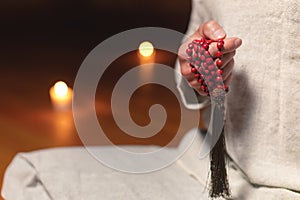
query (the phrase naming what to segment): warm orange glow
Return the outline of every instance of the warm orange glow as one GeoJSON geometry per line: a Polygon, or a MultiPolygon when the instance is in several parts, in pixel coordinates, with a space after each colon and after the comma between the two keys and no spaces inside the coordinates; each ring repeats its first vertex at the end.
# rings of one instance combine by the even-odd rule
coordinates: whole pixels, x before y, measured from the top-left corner
{"type": "Polygon", "coordinates": [[[58,97],[62,97],[62,98],[66,96],[67,96],[68,91],[68,87],[67,84],[62,81],[58,81],[60,82],[55,83],[54,87],[54,91],[55,93],[58,97]]]}
{"type": "Polygon", "coordinates": [[[146,41],[142,42],[139,46],[139,52],[142,56],[146,57],[150,57],[153,53],[154,52],[154,48],[152,44],[153,43],[147,42],[149,41],[146,41]]]}
{"type": "Polygon", "coordinates": [[[67,110],[71,108],[72,97],[72,93],[73,93],[72,89],[67,86],[67,84],[62,81],[58,81],[54,86],[50,88],[50,95],[51,101],[53,105],[56,110],[67,110]]]}

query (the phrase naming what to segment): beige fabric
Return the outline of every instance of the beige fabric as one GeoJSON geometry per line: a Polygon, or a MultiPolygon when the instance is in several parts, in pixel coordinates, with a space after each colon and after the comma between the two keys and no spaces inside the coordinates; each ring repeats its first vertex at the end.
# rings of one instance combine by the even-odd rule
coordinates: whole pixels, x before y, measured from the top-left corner
{"type": "MultiPolygon", "coordinates": [[[[224,1],[216,0],[195,0],[193,4],[193,8],[191,20],[187,34],[192,34],[201,23],[209,19],[216,19],[226,31],[228,36],[237,36],[243,39],[243,44],[237,53],[235,61],[234,77],[231,85],[227,103],[227,125],[226,134],[228,151],[234,162],[245,174],[245,179],[250,183],[257,185],[257,188],[240,190],[241,186],[237,185],[235,189],[253,194],[253,190],[258,190],[264,186],[272,188],[268,193],[279,194],[278,198],[269,199],[300,199],[300,197],[289,196],[281,197],[285,193],[280,190],[285,189],[300,193],[300,108],[299,104],[300,98],[300,24],[300,16],[299,12],[300,4],[299,0],[284,0],[264,1],[255,0],[251,1],[233,0],[224,1]]],[[[178,87],[184,92],[187,88],[183,80],[178,80],[178,87]]],[[[255,192],[258,196],[244,199],[259,199],[260,192],[255,192]]],[[[186,99],[189,108],[193,107],[192,103],[186,99]]]]}
{"type": "MultiPolygon", "coordinates": [[[[228,157],[228,166],[227,164],[229,181],[231,192],[231,199],[238,200],[296,200],[300,199],[300,193],[289,189],[278,187],[273,187],[266,185],[259,185],[252,182],[249,179],[237,165],[228,157]]],[[[199,155],[200,149],[205,135],[201,134],[198,134],[194,141],[193,145],[189,148],[187,152],[177,161],[177,164],[193,177],[195,177],[204,188],[206,188],[205,192],[208,197],[208,189],[209,185],[208,178],[210,170],[209,161],[209,157],[200,160],[197,156],[199,155]]]]}
{"type": "MultiPolygon", "coordinates": [[[[4,179],[3,187],[1,192],[3,197],[7,200],[121,200],[181,200],[185,199],[190,200],[208,200],[208,196],[197,180],[176,164],[170,166],[153,173],[137,174],[131,174],[123,173],[105,166],[88,153],[84,147],[65,147],[42,150],[26,153],[19,153],[14,159],[7,169],[4,179]]],[[[145,152],[149,152],[162,148],[158,146],[130,146],[131,149],[135,148],[145,152]]],[[[114,147],[108,146],[94,147],[95,150],[103,148],[107,150],[114,147]]],[[[154,161],[149,159],[149,164],[154,161]]],[[[125,146],[119,148],[127,148],[125,146]]],[[[113,157],[110,159],[117,159],[113,157]]]]}

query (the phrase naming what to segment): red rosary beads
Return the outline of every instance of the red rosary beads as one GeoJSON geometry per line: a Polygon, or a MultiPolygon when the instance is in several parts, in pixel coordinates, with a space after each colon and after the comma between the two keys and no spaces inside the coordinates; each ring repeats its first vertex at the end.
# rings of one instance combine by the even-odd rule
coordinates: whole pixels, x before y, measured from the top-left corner
{"type": "MultiPolygon", "coordinates": [[[[224,40],[218,40],[216,45],[218,50],[214,58],[213,59],[208,50],[212,40],[202,38],[199,40],[194,40],[188,44],[188,48],[185,50],[188,56],[187,59],[191,67],[191,71],[200,84],[200,89],[205,92],[209,96],[211,96],[212,106],[212,113],[210,126],[217,127],[221,124],[218,118],[223,117],[225,121],[225,92],[228,92],[228,87],[223,82],[222,76],[223,72],[221,68],[223,64],[222,60],[223,52],[224,40]]],[[[224,131],[224,123],[223,125],[222,131],[217,141],[210,152],[210,159],[211,181],[210,197],[214,198],[221,197],[230,197],[230,191],[227,176],[225,157],[226,149],[224,131]]],[[[219,128],[207,128],[211,135],[216,136],[216,130],[219,128]]]]}
{"type": "Polygon", "coordinates": [[[209,96],[211,91],[216,88],[223,88],[228,93],[228,87],[224,84],[222,84],[223,79],[222,78],[223,70],[219,68],[222,67],[223,63],[221,59],[224,56],[222,51],[224,44],[224,40],[219,39],[217,43],[218,52],[216,53],[216,57],[215,62],[209,52],[209,46],[212,42],[212,40],[202,38],[199,40],[196,39],[192,41],[193,42],[188,44],[188,48],[186,50],[187,55],[188,55],[187,59],[190,64],[191,68],[191,72],[195,74],[195,77],[201,85],[200,88],[202,90],[209,96]]]}

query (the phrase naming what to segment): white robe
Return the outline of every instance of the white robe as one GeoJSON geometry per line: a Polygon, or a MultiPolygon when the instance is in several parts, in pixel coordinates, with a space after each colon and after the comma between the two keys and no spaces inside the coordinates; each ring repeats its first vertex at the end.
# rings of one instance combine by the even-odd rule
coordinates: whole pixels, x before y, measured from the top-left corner
{"type": "MultiPolygon", "coordinates": [[[[230,92],[227,97],[227,127],[225,131],[228,153],[233,160],[232,164],[238,173],[228,172],[233,195],[238,199],[300,199],[300,76],[300,0],[276,0],[272,1],[262,0],[243,1],[239,0],[229,0],[225,1],[215,0],[194,0],[190,22],[187,35],[191,35],[203,22],[212,19],[216,20],[226,31],[228,37],[235,36],[242,38],[243,44],[237,51],[233,76],[233,80],[230,86],[230,92]]],[[[204,182],[207,177],[207,159],[194,164],[192,155],[197,153],[198,148],[194,147],[194,150],[189,150],[190,158],[183,156],[183,163],[192,171],[196,171],[196,176],[204,182]],[[205,166],[202,170],[198,169],[199,165],[205,166]]],[[[201,103],[189,102],[189,98],[184,96],[185,90],[190,89],[184,80],[178,79],[178,87],[183,97],[187,107],[196,109],[206,106],[208,103],[201,103]]]]}

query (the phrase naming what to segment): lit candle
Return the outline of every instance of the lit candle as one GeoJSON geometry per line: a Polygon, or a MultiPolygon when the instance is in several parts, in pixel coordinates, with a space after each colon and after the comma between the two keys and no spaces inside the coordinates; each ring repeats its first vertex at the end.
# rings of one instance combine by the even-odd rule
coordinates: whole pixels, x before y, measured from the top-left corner
{"type": "Polygon", "coordinates": [[[54,108],[55,109],[61,111],[69,110],[71,107],[72,97],[72,93],[73,93],[72,89],[67,86],[67,84],[62,81],[58,81],[53,87],[51,87],[49,92],[52,104],[54,108]]]}
{"type": "Polygon", "coordinates": [[[146,41],[142,42],[139,46],[139,51],[140,55],[141,55],[146,58],[150,57],[152,56],[154,52],[154,48],[152,44],[153,43],[147,42],[149,41],[146,41]]]}
{"type": "Polygon", "coordinates": [[[138,54],[140,62],[140,65],[148,64],[142,68],[141,67],[140,74],[140,79],[145,81],[146,80],[151,80],[153,76],[153,67],[154,67],[153,63],[155,63],[155,51],[154,47],[152,43],[148,41],[143,41],[145,42],[140,43],[138,50],[138,54]]]}

